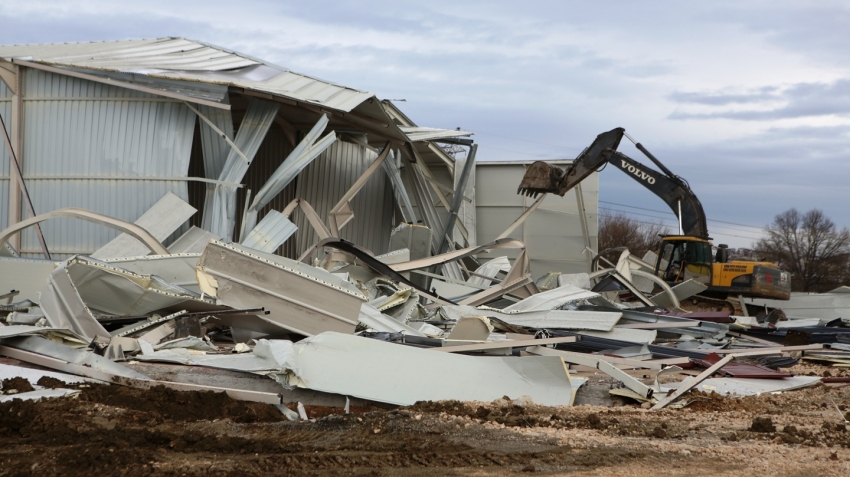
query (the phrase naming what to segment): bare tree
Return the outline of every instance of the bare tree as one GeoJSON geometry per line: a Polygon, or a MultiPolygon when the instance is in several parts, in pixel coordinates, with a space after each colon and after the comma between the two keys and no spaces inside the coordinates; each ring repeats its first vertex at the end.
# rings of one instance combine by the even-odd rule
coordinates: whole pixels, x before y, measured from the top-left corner
{"type": "MultiPolygon", "coordinates": [[[[633,219],[622,213],[613,213],[604,212],[599,217],[599,226],[598,247],[600,251],[617,247],[628,247],[630,253],[638,257],[643,257],[648,250],[655,250],[660,235],[666,235],[670,233],[670,229],[661,222],[646,222],[633,219]]],[[[612,257],[606,256],[609,260],[616,260],[616,256],[612,257]]]]}
{"type": "Polygon", "coordinates": [[[756,243],[755,248],[758,254],[768,260],[774,262],[792,274],[792,289],[796,291],[827,291],[847,282],[848,274],[848,252],[850,252],[850,231],[846,227],[840,230],[821,210],[813,209],[803,214],[793,208],[775,216],[773,223],[764,228],[767,236],[756,243]]]}

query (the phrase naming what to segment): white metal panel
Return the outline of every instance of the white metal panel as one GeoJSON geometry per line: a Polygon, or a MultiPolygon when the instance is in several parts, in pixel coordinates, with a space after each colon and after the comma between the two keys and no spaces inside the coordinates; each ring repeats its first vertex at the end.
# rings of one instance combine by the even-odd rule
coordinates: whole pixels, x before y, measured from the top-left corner
{"type": "MultiPolygon", "coordinates": [[[[526,245],[530,259],[533,276],[538,277],[552,271],[567,273],[587,272],[588,259],[583,253],[584,241],[578,207],[574,191],[570,191],[563,198],[551,193],[524,224],[516,229],[510,236],[523,241],[526,245]]],[[[480,162],[476,164],[476,223],[477,239],[479,243],[486,243],[493,240],[509,226],[534,200],[514,193],[529,163],[511,162],[512,163],[480,162]]],[[[591,245],[596,249],[598,230],[598,174],[594,173],[582,182],[591,245]]],[[[498,253],[513,259],[517,252],[510,250],[498,253]]],[[[483,260],[487,260],[488,256],[479,256],[483,260]]]]}
{"type": "MultiPolygon", "coordinates": [[[[228,183],[241,183],[247,171],[254,156],[261,146],[279,108],[280,104],[275,102],[254,98],[250,103],[234,140],[235,148],[231,148],[229,152],[223,168],[218,180],[228,183]]],[[[227,241],[232,240],[237,218],[237,200],[236,193],[237,187],[229,185],[217,184],[210,201],[204,204],[204,223],[210,232],[220,236],[227,241]]]]}
{"type": "MultiPolygon", "coordinates": [[[[37,214],[65,207],[79,207],[133,222],[169,191],[185,200],[189,198],[186,182],[195,116],[183,103],[164,101],[152,95],[31,69],[26,76],[24,103],[24,176],[37,214]]],[[[118,235],[117,231],[73,219],[56,219],[42,225],[48,247],[60,258],[77,253],[90,253],[118,235]]],[[[32,229],[22,233],[22,251],[25,256],[41,254],[37,239],[32,229]]]]}
{"type": "MultiPolygon", "coordinates": [[[[6,151],[6,146],[0,138],[0,204],[7,204],[9,195],[10,169],[9,157],[6,151]]],[[[7,133],[11,133],[11,99],[12,95],[10,90],[6,86],[4,82],[0,79],[0,113],[6,125],[7,133]]],[[[6,228],[8,224],[8,206],[0,206],[0,228],[6,228]]]]}
{"type": "Polygon", "coordinates": [[[297,231],[297,227],[281,213],[275,210],[270,210],[259,224],[247,233],[247,237],[242,240],[241,244],[246,247],[252,248],[267,253],[273,253],[291,236],[297,231]]]}
{"type": "MultiPolygon", "coordinates": [[[[468,246],[474,246],[478,245],[477,241],[476,220],[476,165],[473,164],[471,173],[468,179],[463,192],[464,197],[470,199],[469,202],[464,199],[458,212],[458,219],[465,228],[468,234],[467,241],[465,245],[463,235],[457,227],[453,231],[453,240],[458,243],[468,246]]],[[[456,191],[460,176],[465,164],[466,158],[456,160],[455,169],[455,175],[453,183],[456,191]]]]}
{"type": "Polygon", "coordinates": [[[463,137],[473,135],[473,133],[465,131],[413,126],[402,126],[400,128],[411,141],[432,141],[438,139],[463,137]]]}

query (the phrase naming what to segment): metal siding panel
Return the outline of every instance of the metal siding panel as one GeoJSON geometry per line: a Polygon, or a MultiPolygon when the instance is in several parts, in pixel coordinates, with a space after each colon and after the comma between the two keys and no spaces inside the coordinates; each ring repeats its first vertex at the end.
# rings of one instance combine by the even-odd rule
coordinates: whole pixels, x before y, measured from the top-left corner
{"type": "MultiPolygon", "coordinates": [[[[3,197],[0,201],[0,229],[5,229],[8,224],[8,206],[6,202],[9,196],[10,166],[9,158],[6,149],[5,144],[0,144],[0,197],[3,197]]],[[[12,95],[10,90],[6,86],[4,82],[0,80],[0,112],[7,129],[7,133],[11,133],[11,112],[12,106],[11,99],[12,95]]],[[[4,142],[1,138],[0,142],[4,142]]]]}
{"type": "MultiPolygon", "coordinates": [[[[194,114],[182,104],[152,101],[119,101],[122,97],[149,98],[153,96],[30,69],[26,77],[25,103],[24,174],[37,214],[65,207],[80,207],[132,222],[169,191],[188,200],[188,190],[185,178],[187,174],[195,120],[194,114]],[[103,100],[72,100],[80,97],[103,97],[103,100]],[[30,101],[30,97],[55,99],[30,101]]],[[[90,253],[118,235],[117,231],[75,219],[56,219],[43,224],[47,245],[60,258],[76,253],[90,253]]],[[[22,252],[29,256],[39,255],[40,247],[33,231],[28,229],[22,233],[22,252]]]]}
{"type": "MultiPolygon", "coordinates": [[[[250,102],[233,141],[237,149],[231,148],[225,161],[219,180],[231,183],[241,183],[255,155],[264,141],[280,106],[280,103],[253,98],[250,102]],[[240,151],[242,155],[237,154],[236,149],[240,151]],[[245,159],[250,162],[246,164],[245,159]]],[[[217,184],[211,200],[205,207],[204,228],[230,242],[237,231],[235,227],[241,216],[241,210],[237,210],[238,200],[237,187],[233,186],[217,184]]]]}
{"type": "MultiPolygon", "coordinates": [[[[305,169],[299,176],[297,191],[297,197],[304,199],[314,208],[323,221],[326,221],[328,212],[377,157],[377,153],[367,150],[361,146],[341,141],[337,141],[305,169]]],[[[387,217],[392,211],[387,205],[385,198],[390,186],[384,173],[375,173],[351,202],[355,214],[353,220],[342,229],[341,238],[348,240],[377,254],[383,253],[388,246],[392,225],[387,217]]],[[[299,254],[317,242],[318,238],[303,214],[296,211],[294,221],[299,229],[296,235],[297,250],[299,254]]]]}
{"type": "MultiPolygon", "coordinates": [[[[468,178],[466,186],[463,192],[465,198],[471,199],[471,203],[463,200],[458,214],[458,218],[467,231],[468,237],[468,242],[467,246],[473,246],[477,245],[476,230],[476,188],[475,182],[476,176],[476,165],[473,163],[473,168],[468,178]]],[[[465,164],[466,159],[456,160],[455,169],[455,175],[453,183],[455,190],[457,187],[459,179],[465,164]]],[[[457,227],[453,232],[453,238],[457,243],[464,244],[463,236],[457,227]]]]}
{"type": "MultiPolygon", "coordinates": [[[[563,198],[551,193],[522,226],[518,227],[510,237],[525,241],[531,262],[532,274],[536,278],[552,270],[567,273],[587,272],[587,258],[582,252],[584,248],[584,240],[574,191],[570,191],[563,198]]],[[[525,169],[524,164],[509,164],[499,165],[487,164],[476,168],[476,229],[479,243],[486,243],[493,240],[516,219],[533,200],[512,193],[520,181],[525,169]]],[[[594,173],[582,182],[590,238],[594,249],[597,243],[598,195],[598,174],[594,173]]],[[[516,252],[509,251],[504,254],[514,259],[516,252]]]]}

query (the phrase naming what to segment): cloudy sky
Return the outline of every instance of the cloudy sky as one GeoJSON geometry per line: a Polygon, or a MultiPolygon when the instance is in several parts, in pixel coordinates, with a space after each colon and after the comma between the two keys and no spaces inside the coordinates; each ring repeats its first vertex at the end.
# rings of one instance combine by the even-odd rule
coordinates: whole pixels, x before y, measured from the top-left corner
{"type": "MultiPolygon", "coordinates": [[[[774,215],[789,208],[820,208],[840,226],[850,226],[850,7],[839,1],[800,2],[764,1],[663,2],[507,1],[352,2],[220,1],[58,2],[0,0],[0,44],[67,42],[182,36],[231,48],[310,75],[374,93],[384,99],[406,99],[398,105],[419,125],[473,130],[481,161],[573,158],[601,132],[621,126],[691,185],[707,211],[711,236],[734,247],[750,245],[774,215]]],[[[626,211],[639,221],[672,217],[658,198],[612,168],[600,174],[600,208],[626,211]]],[[[625,141],[620,150],[640,161],[649,162],[625,141]]]]}

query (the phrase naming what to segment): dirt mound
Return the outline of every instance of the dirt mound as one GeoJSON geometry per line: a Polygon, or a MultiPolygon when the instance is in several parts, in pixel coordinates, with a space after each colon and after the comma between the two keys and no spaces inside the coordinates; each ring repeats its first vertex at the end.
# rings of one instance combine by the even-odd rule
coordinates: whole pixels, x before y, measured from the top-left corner
{"type": "MultiPolygon", "coordinates": [[[[753,420],[749,430],[753,432],[758,432],[765,433],[776,432],[776,428],[773,423],[772,419],[769,417],[755,417],[753,420]]],[[[796,434],[796,428],[795,431],[796,434]]]]}
{"type": "Polygon", "coordinates": [[[693,390],[686,396],[689,402],[688,407],[689,410],[699,412],[718,412],[741,411],[757,412],[768,407],[768,402],[758,396],[732,397],[724,396],[713,391],[709,392],[705,392],[697,390],[693,390]]]}
{"type": "Polygon", "coordinates": [[[152,414],[165,419],[190,422],[202,420],[229,419],[241,423],[264,422],[277,422],[285,419],[277,408],[267,404],[246,402],[234,400],[224,393],[192,391],[183,392],[160,386],[145,390],[117,386],[93,385],[81,393],[79,400],[98,403],[152,414]]]}
{"type": "Polygon", "coordinates": [[[9,391],[14,390],[20,393],[34,391],[34,389],[28,380],[24,378],[20,377],[11,378],[2,380],[2,388],[5,394],[9,392],[9,391]]]}
{"type": "Polygon", "coordinates": [[[43,387],[52,389],[61,388],[67,388],[72,386],[62,381],[52,377],[46,376],[42,376],[37,382],[36,384],[43,387]]]}

